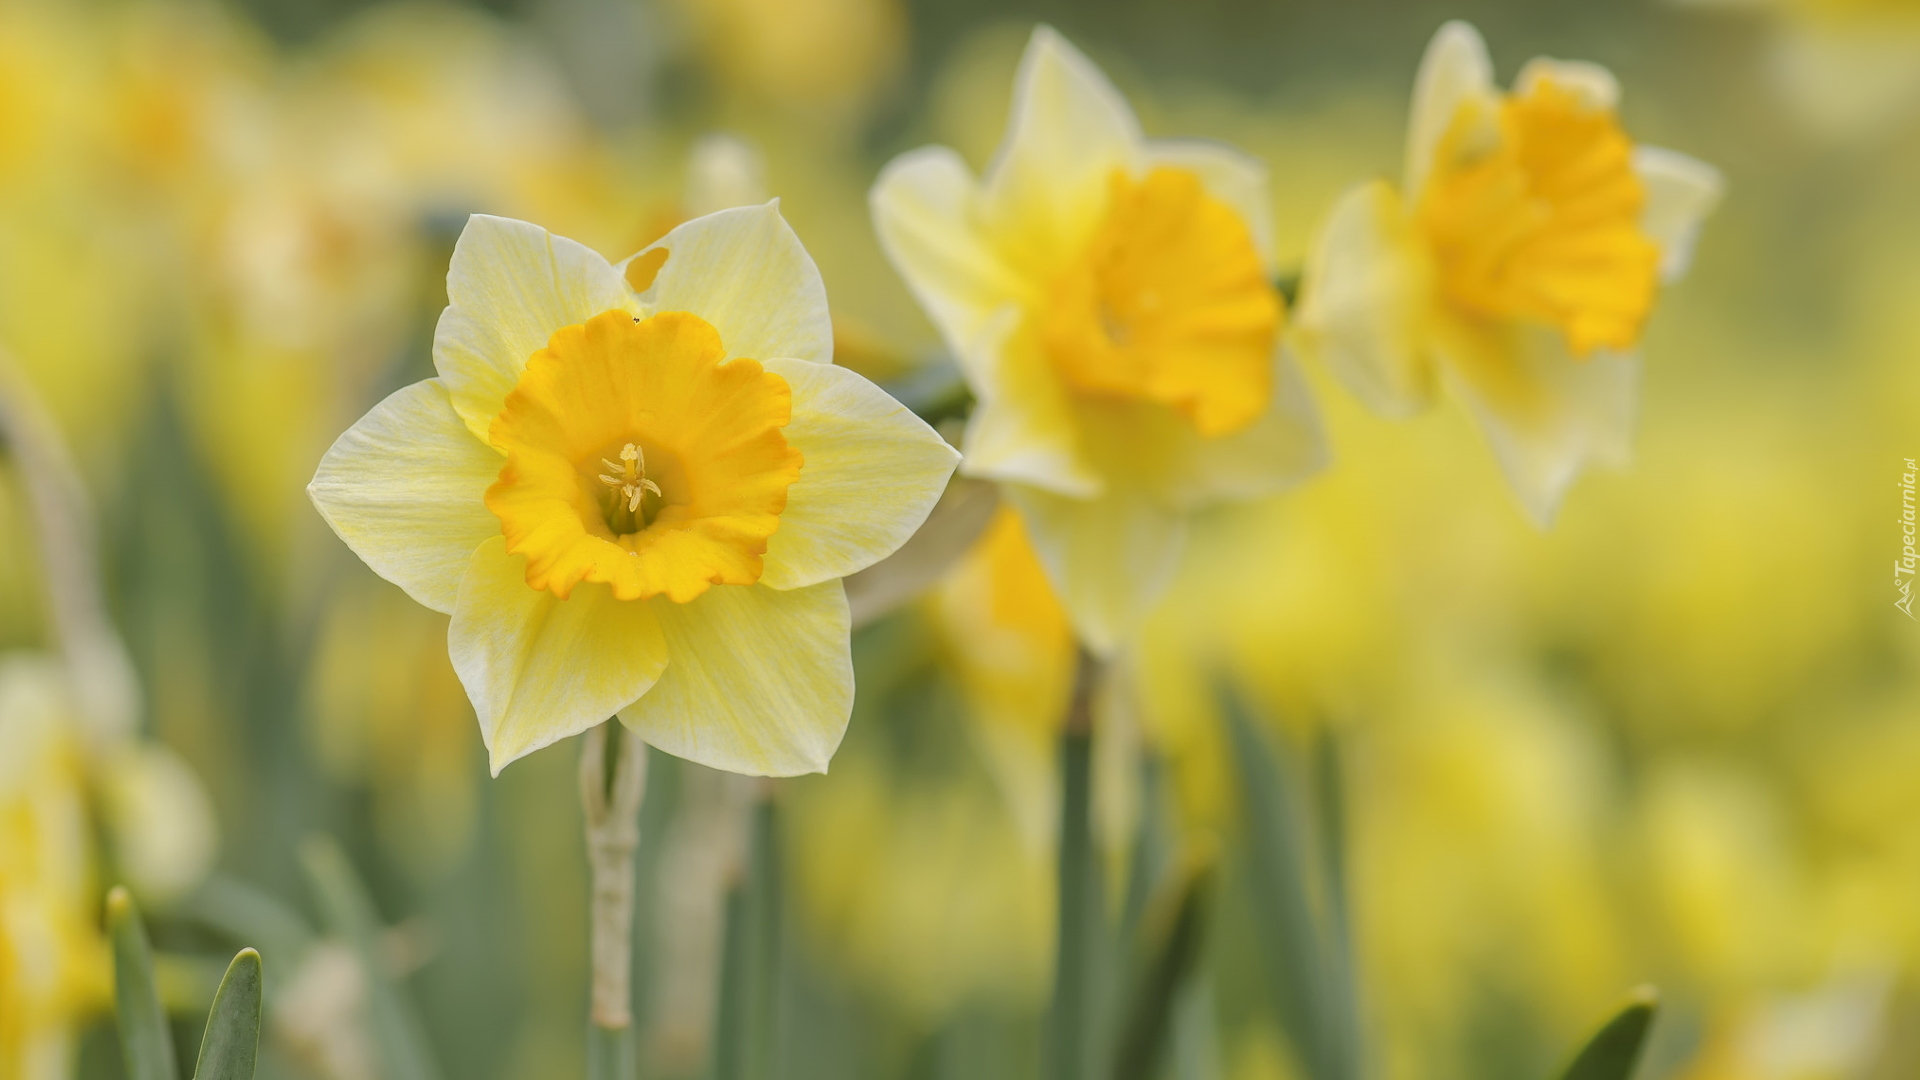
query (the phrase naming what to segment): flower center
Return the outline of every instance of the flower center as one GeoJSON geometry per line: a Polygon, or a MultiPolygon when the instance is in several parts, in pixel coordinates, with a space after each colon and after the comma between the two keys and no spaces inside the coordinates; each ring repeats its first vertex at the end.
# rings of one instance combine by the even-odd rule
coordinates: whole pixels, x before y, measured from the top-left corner
{"type": "Polygon", "coordinates": [[[1625,349],[1636,342],[1655,295],[1659,250],[1639,225],[1646,193],[1632,163],[1632,145],[1610,110],[1591,108],[1565,87],[1543,78],[1501,103],[1495,139],[1474,102],[1464,105],[1440,145],[1432,177],[1418,207],[1418,218],[1435,251],[1442,293],[1456,306],[1476,315],[1541,323],[1560,328],[1576,354],[1586,355],[1596,348],[1625,349]]]}
{"type": "Polygon", "coordinates": [[[1267,279],[1247,223],[1230,207],[1209,195],[1192,171],[1158,166],[1138,181],[1117,169],[1110,180],[1109,207],[1083,254],[1055,281],[1039,326],[1042,340],[1059,373],[1073,390],[1086,398],[1150,401],[1175,409],[1206,436],[1223,435],[1247,426],[1265,410],[1271,391],[1273,352],[1282,317],[1281,298],[1267,279]]]}
{"type": "Polygon", "coordinates": [[[497,481],[486,493],[486,505],[500,519],[509,552],[527,556],[527,584],[565,599],[580,581],[608,585],[620,600],[666,596],[679,603],[694,599],[714,584],[752,584],[760,578],[763,555],[803,461],[781,433],[790,416],[790,389],[784,380],[749,358],[727,359],[717,330],[693,314],[669,311],[641,320],[615,309],[559,331],[531,358],[490,429],[490,441],[507,456],[497,481]]]}
{"type": "Polygon", "coordinates": [[[612,472],[600,474],[598,478],[610,488],[615,489],[619,496],[607,512],[608,526],[618,533],[634,533],[645,525],[640,513],[645,495],[649,492],[657,498],[664,497],[658,484],[644,476],[645,461],[644,450],[638,444],[630,442],[624,445],[619,454],[620,463],[602,458],[602,464],[612,472]]]}

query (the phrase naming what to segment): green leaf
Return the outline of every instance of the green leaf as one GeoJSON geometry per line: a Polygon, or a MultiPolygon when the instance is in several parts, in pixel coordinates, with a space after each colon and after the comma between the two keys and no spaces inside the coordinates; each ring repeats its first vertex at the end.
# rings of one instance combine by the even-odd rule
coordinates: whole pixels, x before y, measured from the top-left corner
{"type": "Polygon", "coordinates": [[[1229,729],[1249,848],[1249,884],[1259,918],[1257,932],[1282,1024],[1311,1080],[1353,1080],[1359,1074],[1359,1038],[1351,976],[1345,969],[1345,950],[1334,943],[1333,932],[1345,923],[1344,915],[1330,911],[1340,899],[1333,882],[1339,863],[1327,862],[1316,875],[1312,834],[1307,825],[1297,769],[1273,750],[1256,728],[1246,704],[1230,685],[1221,685],[1218,695],[1229,729]],[[1324,882],[1333,888],[1321,905],[1331,912],[1326,930],[1316,916],[1316,887],[1324,882]]]}
{"type": "Polygon", "coordinates": [[[364,886],[343,851],[330,837],[314,836],[301,845],[301,859],[312,886],[327,929],[353,949],[368,982],[367,1014],[372,1040],[381,1065],[381,1080],[439,1080],[440,1074],[428,1048],[423,1028],[411,1001],[390,971],[381,946],[383,927],[364,886]]]}
{"type": "Polygon", "coordinates": [[[1213,884],[1213,859],[1209,856],[1189,860],[1188,865],[1177,871],[1164,896],[1143,923],[1150,929],[1146,964],[1130,996],[1113,1067],[1114,1080],[1148,1080],[1157,1075],[1172,1032],[1177,998],[1199,960],[1208,903],[1213,884]]]}
{"type": "Polygon", "coordinates": [[[239,879],[215,871],[184,902],[185,913],[236,943],[243,941],[253,943],[265,954],[276,956],[274,978],[289,974],[288,967],[282,960],[302,956],[316,941],[319,935],[300,913],[273,895],[239,879]]]}
{"type": "Polygon", "coordinates": [[[179,1071],[171,1035],[154,976],[154,958],[136,906],[125,887],[115,887],[107,897],[106,911],[113,952],[116,1010],[128,1080],[177,1080],[179,1071]]]}
{"type": "Polygon", "coordinates": [[[230,964],[214,999],[195,1069],[195,1080],[253,1080],[261,1019],[262,985],[262,965],[259,953],[252,948],[240,950],[230,964]]]}
{"type": "Polygon", "coordinates": [[[1562,1080],[1628,1080],[1635,1070],[1657,1010],[1657,994],[1651,987],[1635,990],[1629,1003],[1594,1035],[1562,1074],[1562,1080]]]}

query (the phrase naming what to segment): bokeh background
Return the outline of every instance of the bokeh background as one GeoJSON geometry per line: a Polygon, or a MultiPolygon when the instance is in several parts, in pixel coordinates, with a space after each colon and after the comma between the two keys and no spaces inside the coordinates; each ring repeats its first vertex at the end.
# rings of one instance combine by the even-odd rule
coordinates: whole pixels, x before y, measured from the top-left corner
{"type": "MultiPolygon", "coordinates": [[[[1396,171],[1414,64],[1442,20],[1475,21],[1506,79],[1534,54],[1602,61],[1622,78],[1627,131],[1718,165],[1730,192],[1651,324],[1635,463],[1580,482],[1550,533],[1527,525],[1467,417],[1451,406],[1404,424],[1370,417],[1316,369],[1335,463],[1292,495],[1206,519],[1185,572],[1102,698],[1095,806],[1117,906],[1140,903],[1138,861],[1218,853],[1219,885],[1196,988],[1181,1002],[1173,1076],[1268,1080],[1300,1076],[1257,961],[1229,745],[1212,691],[1222,675],[1241,686],[1279,747],[1337,746],[1350,928],[1370,1070],[1392,1080],[1542,1078],[1637,983],[1664,990],[1648,1080],[1883,1080],[1920,1075],[1920,626],[1894,607],[1903,463],[1920,439],[1920,8],[1898,0],[1721,2],[1149,0],[493,0],[461,6],[318,0],[0,2],[0,335],[17,401],[38,400],[96,514],[104,606],[132,667],[68,665],[84,618],[62,613],[63,561],[20,444],[0,466],[0,1077],[119,1076],[99,901],[106,884],[128,880],[147,906],[188,1047],[227,954],[262,944],[270,979],[265,1077],[346,1080],[374,1075],[371,978],[329,935],[310,880],[314,835],[336,839],[388,925],[379,955],[411,996],[440,1074],[458,1080],[579,1075],[585,995],[585,876],[571,753],[541,752],[489,780],[475,722],[445,655],[445,622],[366,570],[326,529],[301,490],[330,440],[389,391],[427,375],[448,253],[468,212],[532,219],[619,259],[693,213],[774,195],[825,273],[843,362],[907,395],[939,378],[938,340],[878,251],[865,190],[892,153],[937,140],[983,165],[1002,129],[1015,59],[1035,20],[1053,23],[1109,70],[1155,134],[1224,138],[1269,162],[1282,261],[1299,260],[1321,214],[1349,183],[1396,171]]],[[[859,632],[857,713],[831,774],[779,784],[786,878],[777,1076],[792,1079],[1034,1077],[1053,955],[1054,726],[1071,677],[1072,643],[1015,523],[1001,520],[930,594],[859,632]]],[[[698,1078],[709,1064],[723,890],[741,874],[745,806],[733,781],[656,754],[646,808],[639,988],[645,1076],[698,1078]]]]}

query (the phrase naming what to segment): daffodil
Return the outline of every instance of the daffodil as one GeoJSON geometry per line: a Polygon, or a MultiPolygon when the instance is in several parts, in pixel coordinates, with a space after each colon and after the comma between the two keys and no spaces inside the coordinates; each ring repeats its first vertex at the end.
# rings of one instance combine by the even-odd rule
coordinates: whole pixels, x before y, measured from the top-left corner
{"type": "Polygon", "coordinates": [[[1079,637],[1098,653],[1114,651],[1149,609],[1176,567],[1190,513],[1209,504],[1281,491],[1323,460],[1318,419],[1295,369],[1279,349],[1284,305],[1275,287],[1264,168],[1227,147],[1198,141],[1146,140],[1126,102],[1093,64],[1050,28],[1037,28],[1020,64],[1007,136],[980,179],[947,147],[928,147],[901,156],[882,173],[870,200],[884,248],[941,332],[978,401],[966,429],[963,474],[1000,481],[1022,516],[1079,637]]]}
{"type": "Polygon", "coordinates": [[[1843,138],[1861,138],[1887,134],[1909,119],[1920,102],[1920,7],[1909,0],[1676,0],[1694,7],[1749,12],[1764,18],[1767,70],[1789,110],[1820,134],[1843,138]]]}
{"type": "Polygon", "coordinates": [[[1718,201],[1722,182],[1714,168],[1677,153],[1634,144],[1617,119],[1619,88],[1610,72],[1593,64],[1536,58],[1523,69],[1510,93],[1495,88],[1485,44],[1472,27],[1458,21],[1443,26],[1429,47],[1416,80],[1402,186],[1376,179],[1349,192],[1334,206],[1305,271],[1298,335],[1371,408],[1390,415],[1408,415],[1430,404],[1443,380],[1478,419],[1522,504],[1536,523],[1548,523],[1567,487],[1591,460],[1624,461],[1634,417],[1642,330],[1661,286],[1685,272],[1699,223],[1718,201]]]}
{"type": "Polygon", "coordinates": [[[56,663],[20,656],[0,659],[0,1076],[30,1080],[56,1080],[73,1075],[80,1026],[111,999],[106,945],[96,923],[93,850],[86,796],[85,758],[56,663]]]}
{"type": "Polygon", "coordinates": [[[940,493],[959,456],[915,416],[867,381],[831,363],[831,329],[823,287],[812,261],[772,203],[695,218],[620,265],[529,223],[475,215],[456,244],[433,354],[439,376],[402,389],[377,406],[329,450],[308,490],[333,529],[370,567],[427,606],[449,614],[451,660],[475,708],[494,769],[615,715],[647,744],[709,766],[749,774],[786,775],[823,770],[843,734],[852,702],[847,606],[839,579],[888,555],[916,529],[940,493]]]}

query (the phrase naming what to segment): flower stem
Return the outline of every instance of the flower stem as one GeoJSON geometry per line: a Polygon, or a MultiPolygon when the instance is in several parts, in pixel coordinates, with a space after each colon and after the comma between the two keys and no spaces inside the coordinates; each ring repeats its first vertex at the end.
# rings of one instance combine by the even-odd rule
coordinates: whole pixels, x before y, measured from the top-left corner
{"type": "Polygon", "coordinates": [[[765,1080],[772,1075],[774,1050],[778,1032],[778,1004],[781,964],[782,877],[779,854],[779,814],[769,781],[757,781],[744,876],[729,888],[726,899],[720,999],[715,1029],[714,1076],[719,1080],[765,1080]]]}
{"type": "Polygon", "coordinates": [[[1058,922],[1055,981],[1046,1074],[1053,1080],[1082,1080],[1091,1075],[1090,1061],[1093,1009],[1092,964],[1102,925],[1097,858],[1091,836],[1091,788],[1092,696],[1100,674],[1100,662],[1082,646],[1079,652],[1074,689],[1062,728],[1062,810],[1059,853],[1058,922]]]}
{"type": "Polygon", "coordinates": [[[580,781],[591,882],[591,1022],[588,1035],[588,1073],[591,1080],[629,1080],[635,1073],[636,1052],[631,1007],[632,947],[635,907],[635,858],[640,839],[638,816],[645,785],[646,745],[625,733],[616,719],[589,730],[583,740],[580,781]]]}

